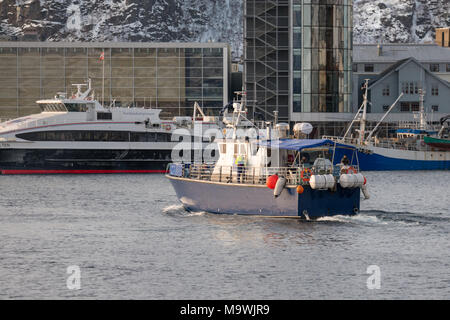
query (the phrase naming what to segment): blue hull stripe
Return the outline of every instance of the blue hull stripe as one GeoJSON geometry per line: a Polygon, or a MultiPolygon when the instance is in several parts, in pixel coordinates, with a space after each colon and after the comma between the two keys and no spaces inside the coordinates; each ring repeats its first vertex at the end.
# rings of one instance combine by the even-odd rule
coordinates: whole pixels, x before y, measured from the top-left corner
{"type": "MultiPolygon", "coordinates": [[[[404,170],[450,170],[450,161],[427,161],[419,160],[399,159],[386,157],[375,153],[371,154],[362,153],[358,151],[358,158],[361,171],[381,171],[404,170]]],[[[339,149],[337,147],[335,155],[335,164],[339,163],[343,156],[346,155],[351,160],[353,156],[353,164],[356,164],[356,159],[353,150],[339,149]]]]}

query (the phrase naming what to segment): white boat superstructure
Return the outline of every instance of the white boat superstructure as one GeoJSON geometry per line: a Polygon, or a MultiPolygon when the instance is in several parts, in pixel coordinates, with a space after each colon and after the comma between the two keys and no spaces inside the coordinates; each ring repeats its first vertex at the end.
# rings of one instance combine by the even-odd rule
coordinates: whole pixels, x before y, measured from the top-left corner
{"type": "Polygon", "coordinates": [[[26,116],[0,123],[0,169],[2,173],[65,173],[70,171],[91,172],[164,172],[167,164],[171,159],[172,148],[178,143],[177,133],[183,128],[181,135],[202,136],[205,131],[212,129],[220,130],[218,118],[205,116],[196,103],[193,117],[175,117],[171,119],[160,119],[161,109],[129,108],[115,107],[114,103],[106,108],[95,99],[90,80],[87,84],[76,84],[77,91],[69,97],[64,93],[59,93],[52,99],[36,101],[42,113],[26,116]]]}

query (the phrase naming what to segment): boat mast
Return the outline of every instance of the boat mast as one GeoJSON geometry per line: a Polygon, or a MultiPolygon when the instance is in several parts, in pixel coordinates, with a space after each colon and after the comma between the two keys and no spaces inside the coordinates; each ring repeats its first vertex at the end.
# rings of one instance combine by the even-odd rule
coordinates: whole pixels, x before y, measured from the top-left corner
{"type": "Polygon", "coordinates": [[[427,124],[427,120],[425,112],[424,103],[424,92],[421,88],[420,91],[420,129],[422,130],[426,130],[428,125],[427,124]]]}
{"type": "Polygon", "coordinates": [[[366,79],[364,84],[365,92],[363,96],[364,98],[363,108],[363,112],[360,123],[359,138],[359,143],[361,146],[364,142],[365,138],[366,125],[367,119],[367,111],[368,95],[369,79],[366,79]]]}

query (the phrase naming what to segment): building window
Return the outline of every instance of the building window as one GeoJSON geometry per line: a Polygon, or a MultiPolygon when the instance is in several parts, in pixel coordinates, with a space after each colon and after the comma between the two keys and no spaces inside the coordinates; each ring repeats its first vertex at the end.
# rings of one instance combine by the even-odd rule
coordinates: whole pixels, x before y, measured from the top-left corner
{"type": "Polygon", "coordinates": [[[405,94],[411,94],[411,95],[415,94],[419,94],[421,90],[421,85],[417,82],[402,82],[402,92],[405,94]]]}
{"type": "Polygon", "coordinates": [[[301,101],[293,101],[293,112],[302,112],[301,107],[301,101]]]}
{"type": "Polygon", "coordinates": [[[385,96],[390,96],[390,88],[389,84],[386,84],[382,90],[382,95],[385,96]]]}
{"type": "Polygon", "coordinates": [[[438,84],[433,84],[431,90],[432,97],[433,96],[439,96],[439,88],[438,84]]]}
{"type": "Polygon", "coordinates": [[[409,87],[408,83],[402,82],[402,93],[404,94],[408,94],[409,92],[409,87]]]}
{"type": "Polygon", "coordinates": [[[421,89],[418,83],[416,82],[414,83],[415,87],[415,94],[420,94],[418,93],[422,90],[421,89]]]}
{"type": "Polygon", "coordinates": [[[400,111],[403,112],[409,112],[410,110],[410,104],[407,102],[401,102],[400,107],[400,111]]]}
{"type": "Polygon", "coordinates": [[[432,108],[433,113],[434,112],[438,112],[439,110],[439,106],[437,105],[433,105],[432,108]]]}
{"type": "Polygon", "coordinates": [[[374,64],[365,64],[365,72],[374,72],[374,64]]]}
{"type": "Polygon", "coordinates": [[[430,71],[433,72],[439,72],[439,64],[430,64],[430,71]]]}

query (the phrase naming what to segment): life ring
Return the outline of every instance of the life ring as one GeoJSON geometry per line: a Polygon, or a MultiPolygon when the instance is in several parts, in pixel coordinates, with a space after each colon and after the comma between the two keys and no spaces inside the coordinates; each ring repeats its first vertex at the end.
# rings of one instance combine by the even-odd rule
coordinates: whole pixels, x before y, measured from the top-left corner
{"type": "Polygon", "coordinates": [[[346,174],[354,174],[358,173],[356,169],[353,167],[351,166],[347,169],[343,169],[342,168],[341,173],[346,174]]]}
{"type": "Polygon", "coordinates": [[[166,131],[170,131],[171,130],[171,126],[169,125],[165,125],[165,129],[166,131]]]}
{"type": "Polygon", "coordinates": [[[308,168],[306,168],[302,170],[300,176],[303,182],[309,182],[312,174],[312,170],[308,168]],[[304,175],[307,174],[306,176],[304,175]]]}

